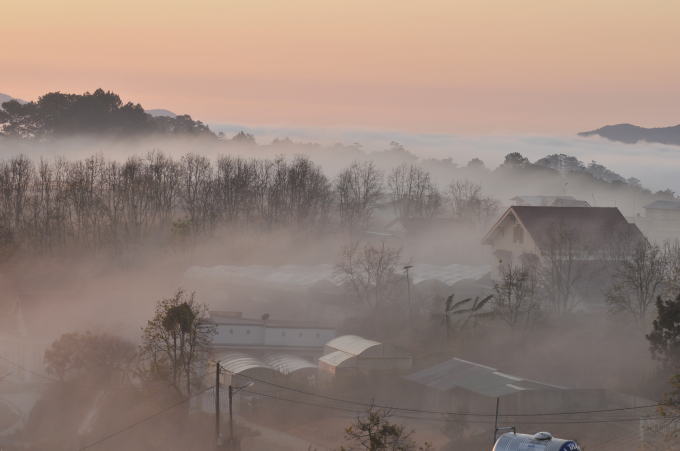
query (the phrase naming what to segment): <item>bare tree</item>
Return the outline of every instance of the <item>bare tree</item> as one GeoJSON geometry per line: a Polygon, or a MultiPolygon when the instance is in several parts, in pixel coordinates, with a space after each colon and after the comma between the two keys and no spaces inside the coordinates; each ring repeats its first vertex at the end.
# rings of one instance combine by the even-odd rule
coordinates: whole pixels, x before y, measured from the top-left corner
{"type": "Polygon", "coordinates": [[[335,188],[337,199],[337,205],[341,227],[349,233],[351,238],[355,237],[357,233],[366,230],[372,218],[374,210],[379,207],[384,197],[384,173],[376,167],[372,161],[360,163],[355,160],[337,176],[335,182],[335,188]]]}
{"type": "Polygon", "coordinates": [[[553,223],[547,227],[544,233],[537,237],[538,255],[526,255],[526,262],[533,272],[554,315],[559,318],[563,317],[571,313],[582,301],[584,295],[587,291],[591,275],[595,269],[595,263],[594,259],[599,249],[589,240],[583,231],[563,223],[553,223]]]}
{"type": "Polygon", "coordinates": [[[668,283],[669,269],[669,257],[661,246],[651,243],[645,238],[633,239],[629,236],[621,236],[614,245],[612,259],[614,267],[610,285],[603,290],[603,294],[612,314],[618,316],[624,316],[633,320],[638,328],[645,330],[648,326],[654,311],[655,299],[663,293],[668,283]]]}
{"type": "Polygon", "coordinates": [[[443,202],[443,197],[436,184],[431,179],[430,173],[416,165],[402,164],[391,171],[387,182],[390,192],[395,213],[400,217],[406,218],[419,217],[435,217],[440,213],[443,202]]]}
{"type": "Polygon", "coordinates": [[[501,276],[500,283],[495,283],[493,289],[494,297],[493,308],[494,316],[507,323],[511,330],[518,328],[527,328],[535,325],[545,318],[545,313],[543,309],[539,293],[540,289],[537,278],[530,266],[524,263],[516,265],[511,262],[505,263],[501,262],[498,267],[501,276]]]}
{"type": "Polygon", "coordinates": [[[489,227],[491,223],[497,219],[501,207],[501,203],[499,199],[492,197],[483,195],[481,185],[474,183],[467,179],[460,181],[452,181],[449,185],[447,190],[450,197],[452,210],[454,216],[464,220],[474,227],[485,230],[489,227]]]}
{"type": "Polygon", "coordinates": [[[401,256],[401,249],[387,248],[383,240],[380,245],[367,244],[361,247],[357,244],[351,244],[343,247],[340,256],[340,260],[335,267],[335,273],[342,281],[351,297],[366,308],[371,316],[375,315],[378,310],[396,300],[403,284],[403,277],[396,271],[404,266],[401,256]]]}
{"type": "Polygon", "coordinates": [[[180,187],[181,207],[190,220],[193,238],[197,239],[201,234],[213,232],[217,222],[217,214],[213,190],[213,169],[209,159],[201,155],[191,153],[182,157],[180,164],[180,187]]]}

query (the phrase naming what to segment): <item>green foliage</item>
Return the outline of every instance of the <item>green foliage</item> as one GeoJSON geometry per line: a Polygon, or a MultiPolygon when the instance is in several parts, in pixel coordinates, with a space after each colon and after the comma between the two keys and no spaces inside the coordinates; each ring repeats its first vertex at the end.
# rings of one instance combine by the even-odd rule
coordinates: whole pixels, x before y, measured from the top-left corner
{"type": "Polygon", "coordinates": [[[68,374],[76,374],[84,372],[105,379],[109,379],[117,375],[121,376],[126,369],[130,361],[136,354],[135,345],[127,339],[107,334],[93,334],[89,330],[83,334],[77,333],[65,333],[45,351],[44,358],[47,373],[56,376],[59,380],[64,381],[68,374]]]}
{"type": "Polygon", "coordinates": [[[162,117],[155,118],[146,113],[140,104],[123,103],[118,95],[110,91],[99,89],[92,93],[87,92],[81,95],[52,92],[40,97],[38,101],[25,104],[21,104],[15,100],[3,103],[0,112],[0,126],[4,134],[12,137],[46,139],[81,134],[118,136],[125,137],[153,133],[198,134],[214,137],[210,129],[199,121],[193,121],[189,115],[177,116],[176,118],[162,117]]]}
{"type": "Polygon", "coordinates": [[[517,152],[512,152],[514,153],[506,154],[504,162],[500,165],[499,169],[523,169],[532,166],[530,160],[517,152]]]}
{"type": "Polygon", "coordinates": [[[479,296],[476,297],[471,307],[467,308],[461,308],[473,300],[470,298],[454,303],[454,294],[452,294],[445,300],[444,307],[444,315],[442,321],[446,329],[446,336],[450,338],[457,332],[461,332],[465,331],[469,325],[477,326],[479,319],[490,316],[490,312],[482,311],[483,307],[493,298],[493,295],[488,296],[481,300],[479,296]],[[458,315],[467,315],[464,319],[460,318],[454,324],[452,317],[458,315]]]}
{"type": "Polygon", "coordinates": [[[675,299],[663,300],[659,295],[656,301],[657,317],[653,322],[651,332],[645,336],[650,343],[650,349],[653,358],[663,361],[666,364],[675,365],[680,364],[680,294],[678,294],[675,299]]]}
{"type": "Polygon", "coordinates": [[[143,331],[140,353],[146,365],[143,376],[148,382],[161,381],[171,384],[180,394],[184,385],[184,394],[191,395],[191,381],[196,375],[200,364],[208,357],[213,338],[216,333],[216,326],[209,322],[207,305],[195,303],[193,293],[189,294],[180,288],[173,297],[158,301],[153,319],[149,321],[143,331]]]}
{"type": "Polygon", "coordinates": [[[186,217],[173,222],[169,232],[164,241],[164,246],[168,247],[176,251],[183,251],[187,249],[191,243],[192,229],[192,219],[186,217]]]}

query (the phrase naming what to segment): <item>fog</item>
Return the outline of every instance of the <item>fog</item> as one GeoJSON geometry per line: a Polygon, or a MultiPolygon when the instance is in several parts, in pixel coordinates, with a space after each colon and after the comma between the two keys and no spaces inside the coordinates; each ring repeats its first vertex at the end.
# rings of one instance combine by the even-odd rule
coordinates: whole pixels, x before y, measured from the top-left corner
{"type": "Polygon", "coordinates": [[[627,178],[636,177],[642,181],[643,185],[655,191],[669,188],[680,193],[680,182],[676,175],[680,165],[677,155],[680,149],[676,146],[642,143],[635,145],[619,143],[600,138],[583,138],[575,136],[580,130],[575,130],[574,136],[556,135],[524,135],[520,134],[464,135],[432,134],[413,134],[402,131],[352,128],[325,128],[282,126],[252,126],[240,124],[217,124],[210,124],[214,132],[223,132],[230,135],[243,131],[253,134],[261,144],[267,144],[276,138],[289,137],[295,141],[320,143],[324,145],[362,143],[366,152],[384,150],[392,140],[398,142],[422,158],[451,158],[460,166],[464,166],[471,158],[480,158],[492,169],[502,163],[505,155],[512,152],[518,152],[533,161],[551,154],[565,154],[573,156],[586,163],[594,160],[627,178]]]}
{"type": "MultiPolygon", "coordinates": [[[[143,158],[152,150],[162,151],[177,163],[189,153],[207,157],[214,169],[220,155],[270,161],[282,154],[291,165],[303,153],[317,166],[329,190],[337,186],[337,176],[354,161],[371,162],[384,172],[385,198],[396,199],[386,186],[392,170],[402,164],[413,165],[430,176],[428,189],[436,189],[443,197],[437,218],[460,219],[463,214],[447,196],[449,183],[467,180],[480,186],[482,195],[496,201],[492,217],[466,222],[454,231],[384,236],[386,226],[396,218],[398,208],[381,201],[360,233],[343,229],[335,204],[321,213],[301,213],[272,225],[260,216],[218,220],[198,232],[198,219],[191,218],[191,239],[172,241],[183,229],[175,222],[198,215],[180,194],[168,220],[151,220],[143,237],[120,244],[111,226],[100,238],[76,237],[84,226],[73,226],[74,232],[60,232],[49,249],[34,245],[35,234],[22,235],[22,224],[38,223],[29,217],[14,225],[13,236],[22,237],[4,251],[2,304],[7,316],[14,315],[17,298],[26,304],[22,313],[41,345],[40,354],[63,333],[86,332],[114,334],[141,346],[141,330],[152,319],[157,300],[170,297],[182,286],[215,311],[241,312],[246,319],[268,314],[274,319],[315,321],[335,327],[335,335],[353,334],[401,347],[413,355],[413,372],[455,357],[484,365],[532,380],[577,389],[605,389],[656,401],[665,389],[665,374],[651,357],[644,335],[650,325],[638,330],[628,319],[612,317],[602,299],[603,286],[591,290],[592,303],[562,318],[550,317],[538,325],[511,331],[498,320],[448,339],[442,325],[442,312],[448,291],[413,287],[407,299],[402,287],[383,310],[370,314],[348,294],[328,296],[291,296],[252,290],[184,277],[190,266],[265,266],[339,264],[345,247],[357,240],[361,246],[380,245],[402,250],[395,267],[403,284],[402,266],[417,263],[440,265],[497,265],[498,260],[480,240],[510,204],[511,197],[522,195],[570,195],[596,206],[616,206],[632,221],[645,204],[664,197],[652,192],[668,189],[679,192],[677,148],[660,145],[627,145],[600,140],[571,137],[502,135],[486,136],[422,135],[376,130],[269,127],[211,124],[213,131],[233,135],[242,130],[253,135],[259,145],[244,145],[214,140],[158,137],[112,140],[85,137],[38,143],[21,141],[0,142],[4,161],[23,153],[37,165],[40,158],[52,165],[59,156],[74,163],[96,155],[122,163],[132,156],[143,158]],[[577,174],[562,175],[550,170],[495,170],[514,151],[534,162],[547,155],[566,154],[588,164],[592,159],[625,178],[638,177],[643,188],[606,182],[577,174]],[[483,160],[487,169],[465,167],[474,157],[483,160]],[[292,142],[269,144],[275,139],[291,138],[292,142]]],[[[73,373],[71,383],[83,386],[106,388],[118,383],[138,394],[119,395],[114,391],[97,401],[97,390],[73,386],[40,377],[36,408],[13,438],[31,449],[80,449],[184,399],[135,374],[127,381],[94,377],[85,370],[73,373]]],[[[266,439],[269,428],[278,428],[321,449],[338,448],[357,405],[336,409],[339,404],[278,390],[276,397],[319,405],[296,405],[273,397],[243,414],[248,427],[239,427],[238,435],[255,441],[258,425],[266,439]],[[326,423],[328,436],[314,433],[326,423]]],[[[204,449],[212,444],[214,418],[205,412],[188,417],[183,406],[90,449],[204,449]]],[[[457,395],[448,407],[433,408],[433,395],[409,385],[393,373],[316,385],[281,379],[278,383],[339,399],[442,412],[458,403],[457,395]]],[[[554,435],[573,434],[590,447],[619,435],[614,426],[580,426],[504,417],[504,426],[516,422],[525,429],[550,428],[554,435]]],[[[402,419],[417,430],[417,441],[434,440],[442,450],[448,441],[441,431],[442,415],[414,415],[402,419]]],[[[491,419],[474,424],[458,439],[471,449],[490,449],[491,419]]],[[[456,284],[456,300],[493,294],[493,282],[456,284]]],[[[612,406],[593,404],[593,408],[535,404],[529,412],[596,410],[612,406]]],[[[472,397],[468,412],[492,414],[495,400],[472,397]]],[[[272,397],[271,387],[259,383],[253,392],[272,397]]],[[[207,377],[196,390],[206,389],[212,381],[207,377]]],[[[11,363],[2,362],[3,372],[13,371],[11,363]]],[[[119,223],[134,228],[139,220],[119,223]]],[[[114,216],[102,206],[107,222],[114,216]]],[[[69,222],[75,208],[69,203],[69,222]]]]}

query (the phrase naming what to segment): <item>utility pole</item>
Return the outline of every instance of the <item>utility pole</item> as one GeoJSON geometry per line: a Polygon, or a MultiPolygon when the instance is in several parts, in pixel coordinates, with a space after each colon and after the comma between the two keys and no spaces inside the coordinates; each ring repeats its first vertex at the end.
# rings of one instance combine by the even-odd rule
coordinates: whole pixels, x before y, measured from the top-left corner
{"type": "MultiPolygon", "coordinates": [[[[220,427],[220,396],[219,398],[220,390],[220,369],[221,367],[219,362],[216,362],[216,372],[215,395],[216,421],[215,428],[215,446],[216,450],[221,444],[220,427]]],[[[231,396],[230,399],[231,402],[231,396]]]]}
{"type": "Polygon", "coordinates": [[[233,449],[234,438],[233,429],[233,415],[232,411],[233,411],[232,407],[233,399],[233,389],[232,385],[229,385],[229,416],[230,438],[230,451],[233,449]]]}
{"type": "Polygon", "coordinates": [[[402,268],[406,271],[407,281],[408,303],[409,307],[409,318],[411,330],[413,332],[412,310],[411,308],[410,287],[409,269],[413,267],[412,265],[409,265],[402,268]]]}

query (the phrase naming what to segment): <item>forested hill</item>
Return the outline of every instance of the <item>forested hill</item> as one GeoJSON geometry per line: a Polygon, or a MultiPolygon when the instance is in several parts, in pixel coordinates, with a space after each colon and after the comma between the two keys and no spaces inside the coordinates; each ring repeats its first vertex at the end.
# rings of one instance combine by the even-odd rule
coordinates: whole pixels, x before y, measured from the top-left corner
{"type": "Polygon", "coordinates": [[[22,103],[16,99],[2,102],[0,112],[0,136],[28,139],[50,140],[55,138],[79,135],[94,135],[112,137],[127,137],[154,134],[174,134],[202,136],[212,139],[218,139],[208,126],[199,121],[195,121],[188,115],[180,115],[175,117],[163,116],[155,117],[145,112],[141,105],[130,102],[124,104],[118,95],[112,92],[98,89],[94,93],[76,94],[68,94],[53,92],[40,97],[37,102],[22,103]]]}
{"type": "Polygon", "coordinates": [[[615,141],[632,144],[642,141],[650,143],[657,143],[675,145],[680,145],[680,125],[671,127],[651,128],[646,128],[637,126],[630,124],[619,124],[606,126],[593,131],[577,133],[580,136],[587,137],[589,136],[598,135],[613,141],[615,141]]]}

